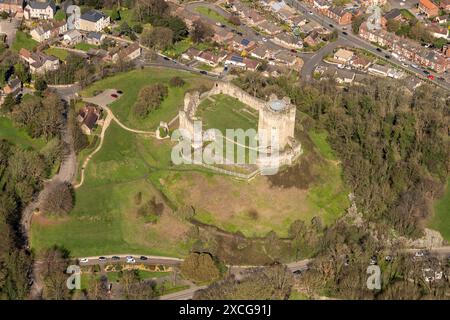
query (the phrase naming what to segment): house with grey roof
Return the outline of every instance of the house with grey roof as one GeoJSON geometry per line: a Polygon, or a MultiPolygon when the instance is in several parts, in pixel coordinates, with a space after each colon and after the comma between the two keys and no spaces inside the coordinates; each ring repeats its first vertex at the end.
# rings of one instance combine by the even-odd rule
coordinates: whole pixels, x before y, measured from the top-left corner
{"type": "Polygon", "coordinates": [[[56,6],[53,0],[50,0],[46,1],[29,1],[24,10],[24,15],[25,19],[29,20],[30,19],[43,19],[47,20],[49,19],[53,19],[56,12],[56,6]]]}
{"type": "Polygon", "coordinates": [[[110,26],[110,17],[106,15],[102,12],[98,10],[91,10],[81,15],[79,23],[79,29],[86,31],[92,31],[99,32],[110,26]]]}
{"type": "Polygon", "coordinates": [[[106,36],[102,33],[98,32],[91,31],[93,32],[89,32],[86,36],[85,39],[88,44],[97,45],[101,45],[106,36]]]}

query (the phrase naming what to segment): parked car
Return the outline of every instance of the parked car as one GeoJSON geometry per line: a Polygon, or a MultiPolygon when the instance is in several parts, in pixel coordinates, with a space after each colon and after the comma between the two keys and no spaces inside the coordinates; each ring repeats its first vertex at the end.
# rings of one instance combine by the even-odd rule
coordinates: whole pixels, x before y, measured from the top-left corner
{"type": "Polygon", "coordinates": [[[142,256],[141,255],[140,260],[145,261],[149,259],[145,256],[142,256]]]}
{"type": "Polygon", "coordinates": [[[134,263],[137,261],[133,258],[135,257],[129,256],[126,257],[126,262],[129,263],[134,263]]]}
{"type": "Polygon", "coordinates": [[[349,34],[345,31],[343,31],[342,34],[347,35],[349,34]]]}
{"type": "Polygon", "coordinates": [[[307,12],[311,15],[315,14],[311,11],[307,12]]]}
{"type": "Polygon", "coordinates": [[[118,93],[116,94],[123,94],[123,91],[119,90],[115,91],[118,93]]]}
{"type": "Polygon", "coordinates": [[[81,263],[86,263],[90,260],[86,258],[82,258],[78,261],[81,263]]]}
{"type": "Polygon", "coordinates": [[[237,35],[242,36],[243,36],[243,33],[238,31],[237,33],[236,31],[237,35]]]}
{"type": "Polygon", "coordinates": [[[377,51],[382,52],[382,49],[377,47],[376,50],[377,51]]]}
{"type": "Polygon", "coordinates": [[[112,258],[111,259],[116,261],[122,259],[118,256],[112,256],[112,258]]]}
{"type": "Polygon", "coordinates": [[[422,70],[422,71],[425,75],[429,75],[430,73],[430,72],[426,70],[422,70]]]}
{"type": "Polygon", "coordinates": [[[428,79],[433,81],[434,79],[435,81],[435,77],[432,75],[428,75],[427,77],[428,79]]]}
{"type": "Polygon", "coordinates": [[[262,40],[263,42],[267,42],[267,38],[263,37],[262,40]]]}
{"type": "Polygon", "coordinates": [[[200,73],[206,75],[207,75],[207,71],[201,70],[200,73]]]}
{"type": "Polygon", "coordinates": [[[163,59],[169,61],[170,59],[168,57],[164,56],[163,59]]]}
{"type": "Polygon", "coordinates": [[[118,95],[116,94],[111,94],[111,97],[116,98],[118,98],[118,95]]]}
{"type": "Polygon", "coordinates": [[[107,261],[107,258],[103,256],[102,256],[98,258],[99,262],[103,262],[107,261]]]}
{"type": "Polygon", "coordinates": [[[334,25],[333,24],[329,24],[330,27],[334,28],[334,25]]]}
{"type": "Polygon", "coordinates": [[[389,55],[385,55],[386,60],[387,59],[390,59],[392,57],[389,55]]]}

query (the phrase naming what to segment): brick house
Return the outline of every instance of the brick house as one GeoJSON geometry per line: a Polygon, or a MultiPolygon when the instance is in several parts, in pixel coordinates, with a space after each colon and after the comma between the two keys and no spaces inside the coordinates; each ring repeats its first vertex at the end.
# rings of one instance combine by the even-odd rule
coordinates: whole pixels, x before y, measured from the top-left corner
{"type": "Polygon", "coordinates": [[[335,21],[340,25],[346,25],[350,24],[353,16],[351,15],[353,14],[348,11],[344,9],[346,8],[333,6],[328,9],[324,11],[324,14],[335,21]]]}
{"type": "Polygon", "coordinates": [[[438,6],[429,0],[419,0],[419,4],[418,7],[419,11],[425,13],[428,18],[434,17],[439,15],[439,10],[438,6]]]}
{"type": "Polygon", "coordinates": [[[24,0],[0,0],[0,11],[2,11],[15,14],[23,14],[23,10],[24,0]]]}

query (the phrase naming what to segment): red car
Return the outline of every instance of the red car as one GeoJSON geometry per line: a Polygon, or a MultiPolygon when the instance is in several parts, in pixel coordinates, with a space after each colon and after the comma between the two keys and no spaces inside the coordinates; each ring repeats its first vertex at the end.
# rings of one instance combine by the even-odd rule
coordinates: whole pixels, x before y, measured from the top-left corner
{"type": "Polygon", "coordinates": [[[116,94],[111,94],[111,97],[116,98],[118,98],[118,95],[116,94]]]}
{"type": "Polygon", "coordinates": [[[436,78],[432,75],[428,75],[427,78],[431,80],[434,80],[436,78]]]}

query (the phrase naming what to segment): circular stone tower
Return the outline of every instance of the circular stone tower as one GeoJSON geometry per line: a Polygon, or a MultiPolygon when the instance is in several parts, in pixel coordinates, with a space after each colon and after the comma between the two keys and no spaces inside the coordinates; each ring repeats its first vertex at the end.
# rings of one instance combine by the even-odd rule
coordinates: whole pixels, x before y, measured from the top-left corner
{"type": "Polygon", "coordinates": [[[259,114],[258,133],[260,138],[260,143],[272,149],[276,148],[278,144],[278,150],[282,151],[294,137],[296,109],[287,96],[282,99],[278,99],[276,95],[272,94],[269,100],[260,111],[259,114]]]}

